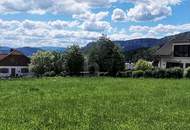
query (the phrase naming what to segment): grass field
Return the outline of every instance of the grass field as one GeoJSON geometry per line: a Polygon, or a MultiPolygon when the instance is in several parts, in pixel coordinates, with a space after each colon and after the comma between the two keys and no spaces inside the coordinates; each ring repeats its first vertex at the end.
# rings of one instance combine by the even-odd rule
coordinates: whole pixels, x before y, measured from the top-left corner
{"type": "Polygon", "coordinates": [[[7,81],[4,80],[0,81],[0,130],[14,130],[12,129],[21,130],[43,130],[47,129],[52,130],[57,130],[61,129],[70,130],[155,130],[190,130],[190,80],[170,80],[142,79],[108,78],[44,78],[42,79],[27,79],[7,81]]]}

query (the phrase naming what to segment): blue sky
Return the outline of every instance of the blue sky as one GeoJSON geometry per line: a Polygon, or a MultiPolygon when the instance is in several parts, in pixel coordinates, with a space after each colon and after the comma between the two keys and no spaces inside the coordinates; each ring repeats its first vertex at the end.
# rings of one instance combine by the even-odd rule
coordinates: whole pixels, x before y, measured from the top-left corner
{"type": "Polygon", "coordinates": [[[86,45],[89,41],[97,40],[102,34],[106,34],[111,40],[126,40],[138,38],[158,38],[183,32],[190,31],[190,0],[1,0],[0,3],[0,45],[13,47],[30,46],[38,47],[39,46],[59,46],[66,47],[76,43],[82,46],[86,45]]]}

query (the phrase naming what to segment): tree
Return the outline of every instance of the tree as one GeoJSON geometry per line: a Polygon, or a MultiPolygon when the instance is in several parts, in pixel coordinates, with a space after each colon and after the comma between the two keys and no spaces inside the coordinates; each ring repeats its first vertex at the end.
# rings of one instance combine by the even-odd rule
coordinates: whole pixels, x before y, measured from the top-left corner
{"type": "Polygon", "coordinates": [[[76,45],[74,45],[69,48],[68,49],[65,55],[65,67],[66,71],[72,75],[76,75],[80,73],[82,70],[83,72],[84,61],[84,57],[81,51],[80,52],[80,47],[76,45]]]}
{"type": "Polygon", "coordinates": [[[64,71],[65,67],[65,58],[63,53],[59,52],[52,52],[53,56],[54,54],[53,65],[53,71],[57,74],[59,74],[64,71]]]}
{"type": "Polygon", "coordinates": [[[143,70],[143,71],[152,69],[153,68],[152,64],[147,61],[143,60],[139,59],[141,60],[137,60],[139,61],[135,64],[135,69],[138,70],[143,70]]]}
{"type": "Polygon", "coordinates": [[[89,65],[97,64],[100,72],[107,72],[111,75],[113,76],[116,75],[117,72],[124,70],[125,66],[125,59],[123,54],[120,48],[117,46],[110,40],[106,38],[100,38],[96,43],[96,45],[93,50],[92,49],[89,55],[89,65]]]}
{"type": "Polygon", "coordinates": [[[45,72],[49,72],[52,71],[54,66],[53,65],[54,60],[55,56],[50,52],[40,51],[38,52],[34,55],[31,57],[31,62],[30,67],[33,72],[38,75],[41,75],[45,73],[45,72]]]}

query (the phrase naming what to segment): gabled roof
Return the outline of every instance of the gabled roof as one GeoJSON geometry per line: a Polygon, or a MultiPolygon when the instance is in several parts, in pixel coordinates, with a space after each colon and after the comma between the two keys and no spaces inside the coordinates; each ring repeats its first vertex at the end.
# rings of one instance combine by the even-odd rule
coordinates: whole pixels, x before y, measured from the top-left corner
{"type": "Polygon", "coordinates": [[[168,56],[172,54],[172,43],[166,43],[168,44],[164,44],[160,49],[159,48],[155,54],[159,56],[168,56]]]}
{"type": "Polygon", "coordinates": [[[28,58],[28,57],[24,55],[24,54],[19,51],[15,49],[11,49],[9,53],[7,54],[3,54],[5,53],[0,54],[0,62],[6,58],[7,57],[11,55],[22,55],[28,58]]]}
{"type": "Polygon", "coordinates": [[[0,54],[0,60],[4,59],[7,55],[8,54],[0,54]]]}
{"type": "Polygon", "coordinates": [[[173,44],[177,44],[175,43],[181,44],[186,43],[190,43],[190,40],[174,40],[170,41],[171,42],[164,44],[160,49],[159,48],[155,54],[158,56],[171,56],[172,54],[172,48],[173,44]]]}

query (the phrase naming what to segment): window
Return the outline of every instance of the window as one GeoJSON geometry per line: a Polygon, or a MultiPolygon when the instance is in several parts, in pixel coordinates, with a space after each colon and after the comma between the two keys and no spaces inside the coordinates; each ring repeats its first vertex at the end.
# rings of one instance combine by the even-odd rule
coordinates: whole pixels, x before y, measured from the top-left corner
{"type": "Polygon", "coordinates": [[[190,63],[187,63],[186,66],[186,68],[190,67],[190,63]]]}
{"type": "Polygon", "coordinates": [[[179,63],[167,62],[166,68],[171,68],[178,67],[183,68],[183,64],[181,63],[179,63]]]}
{"type": "Polygon", "coordinates": [[[9,69],[7,68],[0,68],[0,73],[9,73],[9,69]]]}
{"type": "Polygon", "coordinates": [[[174,56],[177,57],[190,57],[190,45],[175,45],[174,48],[174,56]]]}
{"type": "Polygon", "coordinates": [[[29,69],[27,68],[22,68],[21,71],[21,73],[28,73],[29,71],[29,69]]]}

